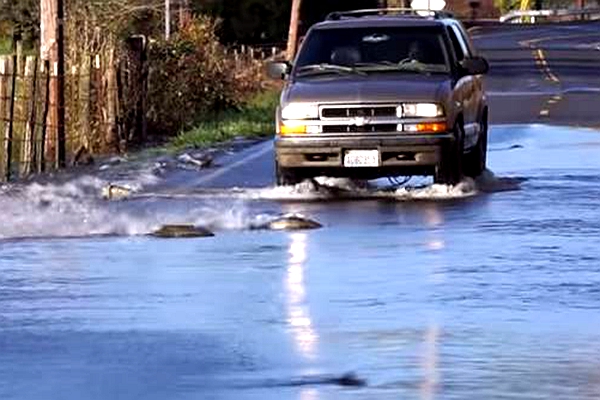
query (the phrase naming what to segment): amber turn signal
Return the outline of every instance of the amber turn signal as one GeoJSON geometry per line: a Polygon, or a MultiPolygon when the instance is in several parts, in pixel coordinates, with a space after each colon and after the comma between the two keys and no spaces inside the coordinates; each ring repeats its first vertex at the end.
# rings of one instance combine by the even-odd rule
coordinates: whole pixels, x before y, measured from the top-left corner
{"type": "Polygon", "coordinates": [[[284,136],[287,135],[294,135],[303,134],[307,133],[307,127],[304,125],[280,125],[280,134],[284,136]]]}
{"type": "Polygon", "coordinates": [[[430,123],[406,124],[404,128],[405,132],[419,132],[417,133],[426,132],[431,132],[436,133],[443,132],[447,131],[447,126],[445,122],[433,122],[430,123]]]}
{"type": "Polygon", "coordinates": [[[417,130],[420,132],[441,132],[446,131],[447,127],[445,123],[419,123],[421,124],[417,124],[417,130]]]}

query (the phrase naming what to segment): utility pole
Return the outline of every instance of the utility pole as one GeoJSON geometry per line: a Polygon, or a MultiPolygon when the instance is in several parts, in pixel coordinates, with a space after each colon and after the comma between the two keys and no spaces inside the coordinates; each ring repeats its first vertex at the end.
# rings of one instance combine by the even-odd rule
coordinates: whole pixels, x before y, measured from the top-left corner
{"type": "Polygon", "coordinates": [[[287,50],[286,54],[288,60],[293,60],[296,53],[298,38],[298,32],[300,15],[301,5],[301,0],[292,0],[292,6],[288,39],[287,50]]]}
{"type": "Polygon", "coordinates": [[[56,168],[62,168],[66,166],[66,130],[65,124],[66,120],[65,115],[65,55],[64,22],[64,0],[57,0],[57,22],[58,26],[57,41],[58,62],[57,69],[58,74],[57,79],[57,110],[58,114],[57,127],[57,151],[56,155],[57,161],[56,168]]]}
{"type": "Polygon", "coordinates": [[[64,37],[64,0],[40,0],[41,59],[45,61],[49,61],[50,71],[45,71],[52,76],[49,97],[49,110],[47,123],[47,140],[46,147],[49,156],[53,156],[57,168],[64,167],[66,163],[65,105],[65,60],[64,37]]]}
{"type": "Polygon", "coordinates": [[[165,40],[169,40],[170,39],[171,31],[171,0],[165,0],[165,40]]]}
{"type": "MultiPolygon", "coordinates": [[[[583,10],[586,6],[585,0],[576,0],[576,8],[577,8],[583,11],[583,10]]],[[[581,16],[580,14],[580,19],[583,20],[587,19],[586,18],[585,14],[582,12],[581,16]]]]}

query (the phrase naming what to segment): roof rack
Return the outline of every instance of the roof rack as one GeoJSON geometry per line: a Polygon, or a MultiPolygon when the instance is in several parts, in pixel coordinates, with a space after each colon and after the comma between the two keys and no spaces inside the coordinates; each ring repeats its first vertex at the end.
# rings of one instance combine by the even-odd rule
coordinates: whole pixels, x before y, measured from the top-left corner
{"type": "Polygon", "coordinates": [[[449,18],[455,18],[452,13],[445,11],[437,11],[425,9],[399,8],[380,8],[378,9],[363,9],[347,11],[336,11],[327,15],[326,20],[330,21],[339,20],[345,18],[359,18],[369,16],[386,15],[407,15],[427,18],[427,17],[436,19],[449,18]]]}

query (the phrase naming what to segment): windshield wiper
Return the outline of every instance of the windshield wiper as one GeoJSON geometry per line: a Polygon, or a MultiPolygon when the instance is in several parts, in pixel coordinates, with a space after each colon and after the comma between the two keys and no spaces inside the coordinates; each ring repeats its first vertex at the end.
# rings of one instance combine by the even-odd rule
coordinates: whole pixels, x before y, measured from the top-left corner
{"type": "Polygon", "coordinates": [[[297,71],[297,75],[309,75],[327,73],[354,74],[359,74],[364,75],[365,73],[353,67],[324,63],[319,64],[312,64],[299,67],[297,71]]]}
{"type": "Polygon", "coordinates": [[[402,62],[396,63],[389,61],[384,61],[368,63],[361,63],[356,65],[361,71],[370,72],[392,71],[393,72],[399,71],[404,72],[424,73],[447,72],[445,66],[441,66],[425,64],[413,60],[407,61],[403,60],[402,62]]]}

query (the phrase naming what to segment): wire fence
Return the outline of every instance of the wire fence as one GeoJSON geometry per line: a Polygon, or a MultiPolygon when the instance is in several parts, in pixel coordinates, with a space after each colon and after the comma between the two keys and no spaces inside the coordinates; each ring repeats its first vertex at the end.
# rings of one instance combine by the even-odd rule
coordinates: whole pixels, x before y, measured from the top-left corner
{"type": "MultiPolygon", "coordinates": [[[[18,54],[0,56],[0,181],[5,181],[61,167],[58,152],[59,131],[64,127],[67,164],[71,165],[83,162],[86,154],[124,152],[131,143],[142,144],[147,140],[147,123],[150,61],[144,38],[132,38],[124,49],[118,52],[114,49],[107,48],[96,54],[81,52],[67,60],[65,76],[59,77],[57,66],[41,60],[37,57],[18,54]],[[65,104],[59,104],[57,95],[58,85],[62,79],[64,83],[65,104]],[[66,119],[63,127],[58,125],[59,107],[64,107],[66,119]]],[[[261,47],[239,46],[228,48],[227,52],[234,59],[237,71],[242,71],[263,62],[283,57],[282,46],[271,45],[261,47]]]]}

